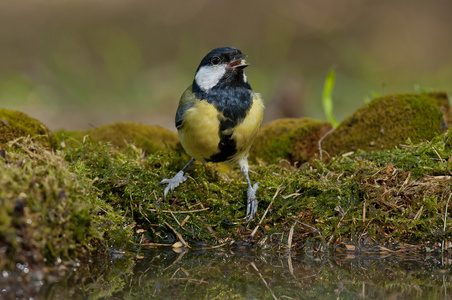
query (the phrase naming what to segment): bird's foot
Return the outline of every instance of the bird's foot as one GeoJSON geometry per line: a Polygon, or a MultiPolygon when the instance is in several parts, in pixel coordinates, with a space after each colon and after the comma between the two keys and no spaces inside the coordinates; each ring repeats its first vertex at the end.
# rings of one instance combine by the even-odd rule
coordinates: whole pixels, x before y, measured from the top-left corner
{"type": "Polygon", "coordinates": [[[164,191],[164,200],[166,200],[166,197],[169,191],[173,192],[172,191],[187,179],[187,177],[185,176],[183,171],[179,171],[173,178],[169,179],[163,179],[159,184],[159,185],[168,184],[164,191]]]}
{"type": "Polygon", "coordinates": [[[257,211],[258,204],[256,194],[255,196],[256,191],[259,186],[259,183],[255,183],[253,186],[249,186],[247,193],[248,200],[247,201],[247,206],[246,215],[248,218],[246,222],[247,223],[249,223],[254,217],[257,211]]]}

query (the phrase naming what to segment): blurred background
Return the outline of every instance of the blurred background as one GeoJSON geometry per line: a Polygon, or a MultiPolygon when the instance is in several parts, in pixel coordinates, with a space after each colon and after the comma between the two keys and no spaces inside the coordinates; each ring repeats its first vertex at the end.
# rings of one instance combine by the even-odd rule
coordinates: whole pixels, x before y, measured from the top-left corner
{"type": "Polygon", "coordinates": [[[336,74],[336,83],[333,96],[335,117],[339,122],[376,95],[434,90],[452,91],[451,81],[452,77],[452,0],[427,1],[423,0],[342,0],[229,1],[187,0],[164,1],[150,0],[91,0],[71,1],[58,0],[10,1],[0,0],[0,107],[22,111],[42,121],[53,130],[61,129],[74,130],[87,129],[117,121],[135,121],[146,124],[157,124],[174,130],[174,116],[180,95],[193,79],[194,73],[202,57],[213,48],[233,45],[249,56],[247,61],[252,65],[245,70],[253,89],[262,94],[267,106],[265,121],[283,117],[308,117],[324,119],[321,100],[323,82],[329,70],[334,67],[336,74]]]}

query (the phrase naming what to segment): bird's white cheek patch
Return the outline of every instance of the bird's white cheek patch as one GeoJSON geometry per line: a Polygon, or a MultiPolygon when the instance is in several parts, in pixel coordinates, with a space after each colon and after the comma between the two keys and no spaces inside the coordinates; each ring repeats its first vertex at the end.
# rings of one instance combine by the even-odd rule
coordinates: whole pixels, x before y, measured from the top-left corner
{"type": "Polygon", "coordinates": [[[226,71],[226,64],[220,64],[222,65],[210,66],[204,66],[199,69],[195,76],[195,81],[202,90],[207,91],[211,89],[213,87],[218,84],[218,83],[225,73],[226,71]]]}

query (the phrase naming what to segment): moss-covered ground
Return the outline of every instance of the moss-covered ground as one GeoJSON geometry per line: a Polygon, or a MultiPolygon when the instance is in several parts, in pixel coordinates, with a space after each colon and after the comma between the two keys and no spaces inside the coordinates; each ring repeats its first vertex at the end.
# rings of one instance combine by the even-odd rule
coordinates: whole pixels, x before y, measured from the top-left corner
{"type": "Polygon", "coordinates": [[[125,253],[144,247],[176,246],[189,248],[208,247],[212,248],[247,245],[257,249],[310,251],[405,251],[409,250],[430,251],[449,250],[452,245],[451,199],[452,133],[448,131],[429,140],[412,142],[408,138],[404,143],[383,151],[356,151],[331,157],[328,161],[312,159],[296,167],[280,159],[273,163],[261,162],[251,165],[251,181],[261,183],[257,193],[259,203],[258,214],[249,224],[245,224],[246,181],[238,169],[224,169],[221,165],[195,163],[187,170],[188,180],[182,184],[164,200],[161,180],[175,175],[189,159],[180,149],[169,144],[161,150],[147,151],[124,140],[122,148],[102,140],[95,140],[88,135],[81,139],[65,138],[65,143],[55,142],[53,148],[36,138],[23,137],[5,143],[0,153],[0,199],[2,207],[0,218],[0,268],[26,270],[78,259],[98,252],[125,253]]]}
{"type": "Polygon", "coordinates": [[[409,144],[402,147],[380,152],[367,152],[359,151],[354,155],[336,157],[328,163],[320,161],[294,168],[278,164],[254,166],[251,175],[252,181],[260,181],[258,218],[245,226],[246,182],[238,169],[224,175],[213,165],[196,164],[188,171],[189,179],[175,190],[167,202],[162,199],[163,187],[158,184],[162,178],[172,177],[184,164],[187,159],[171,149],[147,156],[139,149],[132,145],[125,151],[119,151],[106,144],[83,143],[78,147],[66,151],[66,160],[76,172],[81,172],[91,178],[96,189],[102,193],[101,197],[121,214],[135,222],[141,245],[171,244],[180,241],[191,247],[202,244],[216,245],[224,243],[250,243],[262,248],[285,247],[289,245],[297,249],[325,249],[351,245],[364,248],[384,246],[395,249],[407,244],[414,245],[419,249],[438,249],[442,241],[449,241],[452,235],[450,217],[446,210],[450,203],[452,177],[450,173],[452,151],[449,144],[450,135],[446,134],[420,144],[409,144]]]}
{"type": "Polygon", "coordinates": [[[151,126],[133,122],[117,122],[115,123],[87,130],[71,132],[65,131],[60,131],[54,132],[55,138],[57,140],[65,147],[76,147],[80,141],[82,141],[88,136],[95,142],[109,142],[114,146],[120,148],[127,148],[127,144],[133,143],[136,146],[148,152],[154,152],[168,146],[176,148],[179,143],[177,134],[169,130],[157,125],[151,126]]]}
{"type": "Polygon", "coordinates": [[[448,98],[444,93],[422,93],[420,94],[398,94],[385,96],[374,99],[356,111],[347,118],[329,135],[323,140],[322,147],[331,155],[335,155],[359,149],[369,151],[391,149],[404,142],[408,138],[417,143],[425,140],[429,140],[441,133],[447,126],[445,119],[447,120],[448,98]]]}
{"type": "Polygon", "coordinates": [[[0,212],[0,241],[2,248],[0,255],[0,269],[10,269],[22,264],[26,269],[31,269],[45,262],[52,264],[79,258],[94,250],[113,248],[129,249],[133,246],[132,223],[127,216],[122,214],[101,198],[102,192],[97,189],[92,179],[86,175],[79,164],[67,164],[64,152],[51,150],[27,138],[11,141],[6,148],[0,151],[0,199],[2,208],[0,212]]]}
{"type": "Polygon", "coordinates": [[[44,145],[50,145],[51,141],[50,131],[43,123],[31,117],[24,113],[17,111],[13,111],[0,108],[0,147],[5,147],[6,143],[20,137],[29,136],[34,136],[37,141],[44,145]]]}

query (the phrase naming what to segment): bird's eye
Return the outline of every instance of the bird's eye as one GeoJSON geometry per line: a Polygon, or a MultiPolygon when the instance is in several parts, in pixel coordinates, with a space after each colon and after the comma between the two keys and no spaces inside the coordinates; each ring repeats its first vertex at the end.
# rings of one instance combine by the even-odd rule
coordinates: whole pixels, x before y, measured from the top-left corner
{"type": "Polygon", "coordinates": [[[211,60],[211,63],[214,65],[218,65],[221,61],[221,60],[218,56],[214,56],[211,60]]]}

